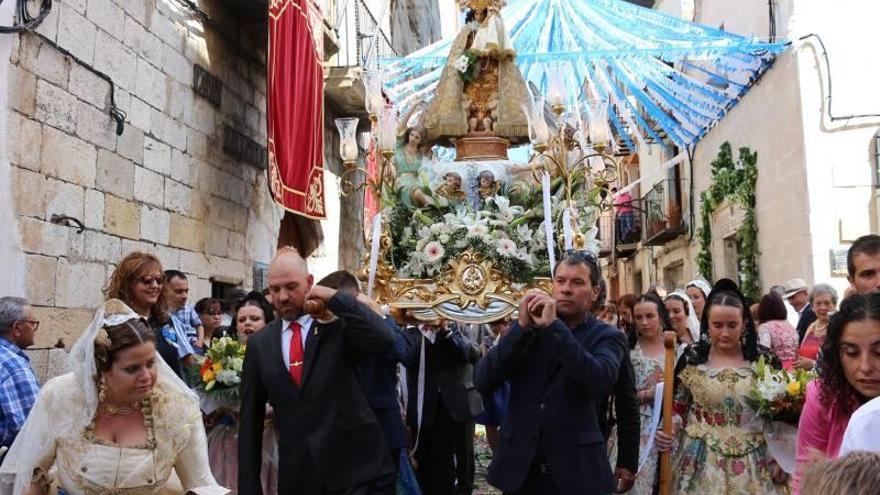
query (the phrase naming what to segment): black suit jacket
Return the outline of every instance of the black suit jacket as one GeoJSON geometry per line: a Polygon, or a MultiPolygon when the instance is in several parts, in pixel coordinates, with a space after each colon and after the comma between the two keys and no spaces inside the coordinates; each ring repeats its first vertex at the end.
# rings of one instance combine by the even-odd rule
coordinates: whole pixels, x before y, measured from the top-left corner
{"type": "Polygon", "coordinates": [[[510,380],[511,392],[507,415],[503,422],[500,434],[501,440],[489,470],[488,481],[506,493],[518,491],[523,484],[535,459],[549,463],[552,477],[559,493],[584,495],[609,493],[613,487],[613,477],[607,456],[606,443],[597,418],[597,402],[605,400],[617,379],[619,368],[627,349],[625,338],[621,332],[589,315],[582,324],[571,330],[559,320],[543,329],[524,330],[515,321],[510,330],[476,367],[475,380],[478,389],[484,393],[494,390],[506,380],[510,380]]]}
{"type": "Polygon", "coordinates": [[[640,436],[640,406],[635,383],[634,371],[628,351],[624,355],[613,391],[608,400],[598,402],[598,415],[603,436],[608,440],[612,427],[616,425],[617,444],[618,448],[616,464],[615,468],[623,468],[635,473],[638,467],[640,436]]]}
{"type": "Polygon", "coordinates": [[[392,318],[386,318],[386,322],[395,334],[395,341],[393,346],[378,356],[371,356],[361,359],[357,365],[357,374],[369,404],[372,409],[385,436],[389,449],[394,450],[408,446],[407,437],[402,418],[397,386],[397,364],[401,362],[408,348],[408,341],[399,330],[397,325],[392,318]]]}
{"type": "MultiPolygon", "coordinates": [[[[480,351],[476,344],[467,339],[458,329],[454,329],[445,336],[438,336],[433,344],[426,340],[425,390],[421,428],[429,428],[433,423],[442,396],[442,402],[454,421],[460,423],[471,421],[483,411],[482,398],[475,389],[473,381],[473,364],[480,358],[480,351]]],[[[407,423],[414,433],[418,429],[417,412],[417,403],[418,375],[422,341],[422,335],[417,328],[411,327],[403,332],[410,343],[403,361],[407,369],[408,404],[407,412],[407,423]]]]}
{"type": "Polygon", "coordinates": [[[359,485],[394,471],[385,439],[356,377],[355,364],[359,357],[383,352],[394,344],[394,335],[380,316],[348,294],[336,293],[327,306],[339,319],[328,324],[315,323],[309,330],[305,348],[302,388],[295,385],[284,362],[281,346],[282,322],[277,320],[249,338],[242,377],[239,440],[239,494],[262,494],[260,479],[262,440],[266,401],[273,406],[279,431],[279,493],[296,495],[295,475],[311,463],[326,489],[339,490],[359,485]]]}
{"type": "Polygon", "coordinates": [[[802,312],[798,322],[797,329],[799,337],[799,341],[803,341],[806,331],[810,324],[816,321],[817,317],[809,302],[804,308],[802,312]]]}

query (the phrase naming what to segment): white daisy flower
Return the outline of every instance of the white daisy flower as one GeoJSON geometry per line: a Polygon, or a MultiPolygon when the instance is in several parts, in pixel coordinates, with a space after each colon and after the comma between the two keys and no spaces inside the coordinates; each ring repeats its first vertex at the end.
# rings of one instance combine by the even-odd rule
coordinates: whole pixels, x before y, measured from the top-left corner
{"type": "Polygon", "coordinates": [[[496,249],[499,254],[503,256],[514,257],[518,257],[518,249],[514,241],[505,238],[499,240],[496,249]]]}

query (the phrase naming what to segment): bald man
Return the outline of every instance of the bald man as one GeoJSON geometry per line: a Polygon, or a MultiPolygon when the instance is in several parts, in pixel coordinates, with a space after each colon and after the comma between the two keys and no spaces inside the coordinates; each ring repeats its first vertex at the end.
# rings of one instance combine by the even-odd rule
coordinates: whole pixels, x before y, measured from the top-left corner
{"type": "Polygon", "coordinates": [[[305,262],[294,250],[281,250],[270,265],[268,275],[270,298],[280,318],[249,337],[242,378],[239,438],[238,494],[261,494],[262,443],[266,402],[272,405],[279,432],[279,466],[278,493],[296,495],[337,494],[369,494],[377,492],[377,485],[394,470],[385,439],[358,381],[355,364],[361,357],[380,354],[394,346],[394,335],[382,318],[352,295],[325,287],[314,286],[305,262]],[[312,298],[322,300],[337,319],[330,322],[317,322],[303,312],[304,301],[312,298]]]}

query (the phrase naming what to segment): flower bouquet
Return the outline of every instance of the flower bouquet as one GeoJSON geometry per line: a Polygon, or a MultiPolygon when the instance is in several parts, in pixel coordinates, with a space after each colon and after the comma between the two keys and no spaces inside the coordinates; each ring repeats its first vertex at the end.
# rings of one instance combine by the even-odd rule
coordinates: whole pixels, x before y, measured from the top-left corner
{"type": "Polygon", "coordinates": [[[747,397],[747,401],[761,418],[771,421],[778,421],[797,426],[804,405],[807,383],[816,378],[815,372],[800,370],[793,372],[782,369],[776,369],[766,364],[763,355],[758,360],[754,384],[747,397]]]}
{"type": "Polygon", "coordinates": [[[479,73],[479,67],[477,63],[478,58],[476,52],[473,50],[469,49],[464,51],[462,55],[458,57],[455,62],[455,67],[459,74],[459,75],[464,82],[471,82],[475,80],[479,73]]]}
{"type": "Polygon", "coordinates": [[[199,394],[203,402],[207,402],[217,407],[237,402],[239,398],[239,388],[245,352],[245,347],[237,341],[229,337],[224,337],[212,341],[206,349],[205,354],[199,358],[196,364],[190,368],[190,384],[199,394]]]}

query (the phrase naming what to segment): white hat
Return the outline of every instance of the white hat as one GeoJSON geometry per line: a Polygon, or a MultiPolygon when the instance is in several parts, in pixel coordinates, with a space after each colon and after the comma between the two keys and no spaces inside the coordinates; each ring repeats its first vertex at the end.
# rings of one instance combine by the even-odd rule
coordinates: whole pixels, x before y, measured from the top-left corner
{"type": "Polygon", "coordinates": [[[798,278],[794,278],[789,280],[784,284],[785,292],[784,298],[787,299],[801,291],[807,291],[808,289],[806,282],[802,279],[798,278]]]}

